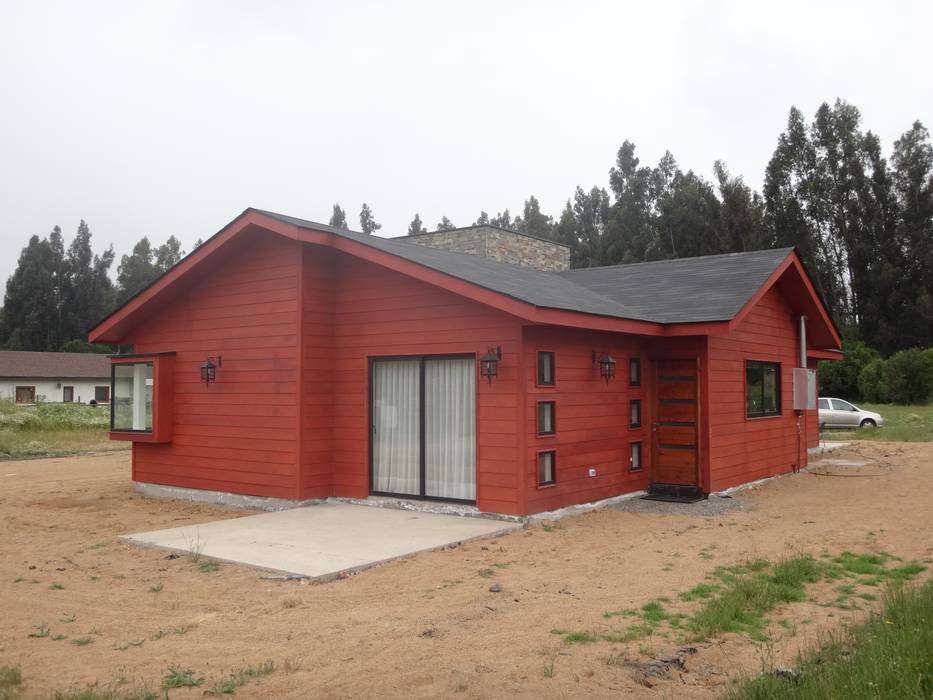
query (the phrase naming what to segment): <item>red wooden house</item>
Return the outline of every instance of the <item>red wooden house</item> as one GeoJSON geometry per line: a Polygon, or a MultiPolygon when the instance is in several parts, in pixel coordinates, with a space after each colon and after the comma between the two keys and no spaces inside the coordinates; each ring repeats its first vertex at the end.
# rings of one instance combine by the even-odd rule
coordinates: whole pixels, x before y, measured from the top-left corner
{"type": "Polygon", "coordinates": [[[250,208],[90,331],[90,341],[131,346],[133,351],[112,357],[112,438],[133,441],[133,481],[192,489],[208,500],[232,493],[291,500],[384,495],[474,503],[479,511],[525,515],[649,488],[706,493],[800,468],[817,439],[816,409],[806,407],[816,359],[838,357],[839,336],[794,249],[783,249],[588,269],[567,269],[568,251],[559,245],[487,226],[392,240],[369,236],[250,208]]]}

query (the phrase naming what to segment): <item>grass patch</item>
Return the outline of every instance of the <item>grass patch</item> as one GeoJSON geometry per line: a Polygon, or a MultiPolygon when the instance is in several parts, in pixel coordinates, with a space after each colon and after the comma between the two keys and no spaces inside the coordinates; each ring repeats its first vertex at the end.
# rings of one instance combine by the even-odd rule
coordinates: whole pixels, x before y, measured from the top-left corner
{"type": "Polygon", "coordinates": [[[32,628],[36,631],[29,633],[28,637],[32,638],[44,638],[50,636],[50,629],[47,624],[43,623],[32,628]]]}
{"type": "Polygon", "coordinates": [[[845,630],[805,656],[800,662],[800,676],[793,682],[770,674],[745,682],[729,695],[734,700],[769,700],[774,699],[821,700],[825,698],[845,698],[849,700],[866,700],[878,698],[933,698],[933,599],[933,582],[917,588],[909,588],[896,581],[885,593],[883,611],[870,617],[865,623],[845,630]]]}
{"type": "Polygon", "coordinates": [[[22,674],[19,666],[0,666],[0,700],[5,700],[8,698],[12,698],[17,694],[22,681],[22,674]]]}
{"type": "Polygon", "coordinates": [[[194,671],[190,669],[183,669],[179,667],[170,667],[168,674],[164,677],[162,686],[165,690],[177,688],[188,688],[200,686],[204,681],[204,677],[197,677],[194,671]]]}
{"type": "Polygon", "coordinates": [[[76,646],[86,646],[92,644],[94,641],[92,637],[87,636],[85,637],[77,638],[72,640],[71,643],[76,646]]]}
{"type": "Polygon", "coordinates": [[[16,459],[41,456],[55,456],[102,450],[129,449],[129,444],[115,444],[108,439],[109,411],[106,406],[96,407],[80,404],[56,404],[46,403],[24,406],[5,400],[0,402],[0,459],[16,459]]]}
{"type": "Polygon", "coordinates": [[[211,560],[203,560],[198,563],[199,570],[203,573],[212,573],[217,571],[220,569],[220,565],[218,562],[211,560]]]}
{"type": "Polygon", "coordinates": [[[257,679],[275,672],[275,665],[273,661],[268,660],[260,664],[240,669],[217,681],[213,687],[205,690],[203,695],[218,697],[229,694],[233,694],[237,688],[245,684],[254,679],[257,679]]]}
{"type": "Polygon", "coordinates": [[[881,404],[858,404],[862,409],[879,413],[885,418],[885,426],[881,428],[864,428],[849,430],[839,430],[827,431],[824,435],[825,439],[842,441],[865,440],[911,442],[933,442],[933,404],[904,406],[881,404]]]}
{"type": "Polygon", "coordinates": [[[150,592],[157,593],[161,592],[164,587],[164,582],[160,581],[150,586],[150,592]]]}
{"type": "Polygon", "coordinates": [[[707,599],[713,596],[716,591],[721,587],[716,584],[699,583],[691,589],[680,593],[679,598],[686,602],[690,602],[703,599],[707,599]]]}
{"type": "Polygon", "coordinates": [[[478,570],[478,576],[485,578],[489,578],[493,576],[495,572],[492,568],[483,568],[478,570]]]}

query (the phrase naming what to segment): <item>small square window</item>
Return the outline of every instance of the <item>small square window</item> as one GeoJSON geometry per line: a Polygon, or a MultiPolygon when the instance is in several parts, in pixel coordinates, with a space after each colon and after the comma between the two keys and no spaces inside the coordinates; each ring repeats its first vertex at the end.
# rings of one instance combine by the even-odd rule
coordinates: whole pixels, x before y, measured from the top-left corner
{"type": "Polygon", "coordinates": [[[110,386],[95,386],[95,401],[98,403],[110,403],[110,386]]]}
{"type": "Polygon", "coordinates": [[[538,485],[542,486],[554,484],[556,480],[555,476],[556,466],[556,455],[555,451],[538,452],[538,485]]]}
{"type": "Polygon", "coordinates": [[[634,442],[630,444],[630,471],[640,471],[642,468],[642,444],[639,442],[634,442]]]}
{"type": "Polygon", "coordinates": [[[641,369],[640,358],[631,358],[629,361],[629,382],[630,386],[640,386],[641,382],[641,369]]]}
{"type": "Polygon", "coordinates": [[[554,358],[555,356],[553,352],[540,351],[537,355],[537,384],[541,386],[553,386],[555,383],[555,363],[554,358]]]}
{"type": "Polygon", "coordinates": [[[641,413],[641,400],[632,400],[629,404],[629,412],[630,428],[636,428],[641,427],[642,420],[641,413]]]}
{"type": "Polygon", "coordinates": [[[556,431],[555,416],[555,402],[551,401],[543,401],[537,403],[537,434],[540,436],[554,435],[556,431]]]}

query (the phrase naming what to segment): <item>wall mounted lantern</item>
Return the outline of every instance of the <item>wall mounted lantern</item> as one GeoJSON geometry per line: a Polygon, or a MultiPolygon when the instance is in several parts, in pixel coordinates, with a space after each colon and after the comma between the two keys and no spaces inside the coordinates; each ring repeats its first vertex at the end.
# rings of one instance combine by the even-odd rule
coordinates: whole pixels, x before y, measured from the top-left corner
{"type": "Polygon", "coordinates": [[[216,371],[218,367],[222,366],[222,356],[208,357],[205,362],[200,365],[200,373],[201,381],[205,383],[208,387],[211,382],[216,381],[216,371]]]}
{"type": "Polygon", "coordinates": [[[481,376],[487,379],[491,385],[493,378],[498,376],[498,364],[501,359],[501,346],[497,346],[495,349],[489,348],[486,354],[480,358],[480,372],[481,376]]]}
{"type": "Polygon", "coordinates": [[[592,353],[592,360],[594,363],[598,362],[599,364],[600,376],[608,383],[611,379],[615,377],[616,362],[608,352],[604,353],[598,357],[597,351],[593,350],[592,353]]]}

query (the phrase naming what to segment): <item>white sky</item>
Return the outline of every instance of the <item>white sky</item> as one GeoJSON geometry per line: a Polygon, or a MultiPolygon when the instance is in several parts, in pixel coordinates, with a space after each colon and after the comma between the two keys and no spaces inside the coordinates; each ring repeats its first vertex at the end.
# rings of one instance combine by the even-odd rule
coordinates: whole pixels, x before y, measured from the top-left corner
{"type": "Polygon", "coordinates": [[[28,238],[61,224],[68,242],[82,217],[90,223],[97,251],[113,242],[119,259],[144,234],[158,244],[173,233],[186,245],[212,234],[249,205],[325,222],[337,200],[356,229],[361,202],[370,203],[385,235],[402,235],[416,210],[430,229],[445,214],[459,225],[469,225],[481,210],[519,212],[529,193],[537,195],[545,212],[556,217],[575,186],[608,186],[608,171],[624,138],[633,140],[643,163],[653,164],[669,148],[682,166],[709,176],[717,157],[757,189],[791,104],[811,117],[820,103],[842,97],[862,109],[864,125],[880,135],[886,151],[916,118],[933,128],[933,84],[929,79],[933,4],[921,2],[563,2],[181,2],[57,2],[1,0],[0,16],[0,283],[7,278],[28,238]]]}

